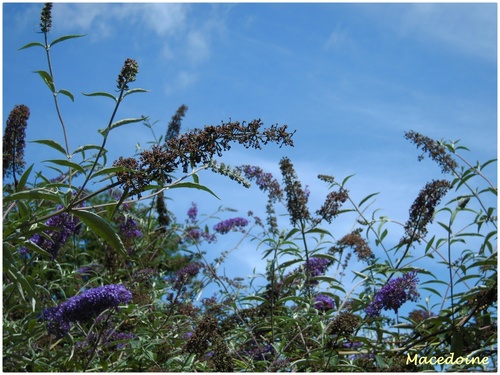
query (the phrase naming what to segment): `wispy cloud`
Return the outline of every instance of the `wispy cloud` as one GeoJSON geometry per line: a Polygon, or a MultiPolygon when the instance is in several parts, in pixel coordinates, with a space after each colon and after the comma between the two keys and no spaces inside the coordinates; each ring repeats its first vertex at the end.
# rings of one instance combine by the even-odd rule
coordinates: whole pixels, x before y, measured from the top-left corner
{"type": "Polygon", "coordinates": [[[497,5],[493,3],[488,4],[482,3],[449,3],[445,4],[429,3],[415,3],[413,4],[390,4],[383,6],[360,6],[359,9],[384,28],[390,29],[404,38],[409,38],[421,42],[448,48],[460,53],[496,62],[497,40],[496,26],[497,20],[497,5]]]}
{"type": "Polygon", "coordinates": [[[496,4],[410,4],[401,21],[401,25],[408,33],[415,33],[428,39],[432,39],[447,45],[461,52],[486,59],[496,58],[496,30],[490,26],[495,25],[497,20],[496,4]]]}
{"type": "Polygon", "coordinates": [[[160,36],[164,36],[175,32],[184,27],[186,20],[187,13],[189,9],[187,5],[178,3],[158,3],[134,4],[78,3],[59,3],[53,9],[54,23],[61,30],[66,31],[95,32],[101,38],[110,36],[113,29],[116,34],[117,30],[112,23],[118,20],[120,21],[125,20],[131,25],[139,23],[147,30],[153,31],[160,36]]]}
{"type": "Polygon", "coordinates": [[[338,24],[328,37],[328,38],[324,46],[324,50],[334,50],[348,46],[352,43],[346,31],[342,29],[338,24]]]}

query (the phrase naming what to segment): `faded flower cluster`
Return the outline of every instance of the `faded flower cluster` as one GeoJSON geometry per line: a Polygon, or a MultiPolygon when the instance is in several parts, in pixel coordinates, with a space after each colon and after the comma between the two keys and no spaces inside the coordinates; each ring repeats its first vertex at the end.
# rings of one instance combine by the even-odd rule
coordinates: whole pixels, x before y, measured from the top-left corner
{"type": "Polygon", "coordinates": [[[139,70],[137,61],[131,58],[127,58],[118,77],[117,82],[117,88],[120,90],[128,90],[128,84],[135,81],[139,70]]]}
{"type": "Polygon", "coordinates": [[[263,124],[261,120],[254,120],[249,123],[231,122],[215,126],[206,126],[202,129],[195,129],[188,133],[167,140],[163,146],[156,145],[149,149],[141,152],[139,159],[121,157],[112,165],[125,167],[116,173],[118,180],[122,185],[130,190],[132,194],[139,194],[142,189],[154,180],[170,183],[172,179],[170,173],[181,166],[183,173],[187,173],[189,168],[201,164],[208,164],[214,156],[222,156],[223,152],[231,148],[230,143],[234,142],[249,148],[260,149],[262,144],[272,142],[280,144],[293,146],[292,133],[288,133],[286,125],[279,127],[274,125],[266,129],[260,129],[263,124]]]}
{"type": "Polygon", "coordinates": [[[436,206],[437,206],[442,198],[448,191],[452,187],[451,183],[445,180],[433,180],[425,185],[412,205],[410,209],[410,216],[405,225],[405,235],[401,242],[402,243],[410,243],[414,241],[420,242],[427,234],[427,225],[432,222],[436,206]]]}
{"type": "Polygon", "coordinates": [[[12,175],[15,179],[15,174],[22,173],[25,163],[24,158],[25,140],[27,121],[30,115],[30,111],[28,107],[24,105],[16,105],[7,118],[6,126],[3,138],[3,177],[12,175]]]}
{"type": "MultiPolygon", "coordinates": [[[[419,133],[414,131],[405,132],[405,138],[409,140],[417,146],[417,148],[421,148],[425,152],[429,154],[430,158],[440,165],[443,173],[451,173],[454,169],[458,167],[457,163],[448,153],[445,147],[441,143],[419,133]]],[[[423,155],[419,155],[419,161],[423,159],[423,155]]]]}
{"type": "Polygon", "coordinates": [[[310,214],[307,205],[309,193],[302,188],[301,184],[296,175],[293,165],[289,159],[285,157],[280,162],[280,167],[283,178],[283,182],[285,186],[286,199],[288,211],[292,225],[295,225],[303,220],[307,220],[310,219],[310,214]]]}

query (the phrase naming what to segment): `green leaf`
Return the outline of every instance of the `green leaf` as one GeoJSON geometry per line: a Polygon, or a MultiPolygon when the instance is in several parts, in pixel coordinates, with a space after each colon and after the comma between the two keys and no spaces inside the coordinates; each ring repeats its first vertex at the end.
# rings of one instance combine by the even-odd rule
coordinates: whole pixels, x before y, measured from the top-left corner
{"type": "Polygon", "coordinates": [[[361,277],[363,279],[367,279],[368,277],[362,273],[352,270],[353,273],[357,276],[361,277]]]}
{"type": "Polygon", "coordinates": [[[5,246],[3,252],[3,270],[7,276],[16,286],[23,300],[29,299],[31,303],[34,312],[36,304],[36,299],[35,286],[31,278],[29,282],[24,276],[17,268],[15,264],[15,261],[9,248],[5,246]],[[26,292],[27,297],[28,298],[24,297],[26,292]]]}
{"type": "Polygon", "coordinates": [[[110,167],[104,168],[94,173],[91,177],[91,179],[101,175],[108,175],[113,174],[118,171],[122,171],[126,169],[122,166],[116,166],[114,167],[110,167]]]}
{"type": "Polygon", "coordinates": [[[259,296],[246,296],[241,299],[241,302],[248,301],[252,301],[264,302],[268,301],[264,298],[259,296]]]}
{"type": "Polygon", "coordinates": [[[427,287],[421,287],[421,289],[427,290],[437,295],[441,298],[442,298],[442,294],[440,292],[433,288],[427,287]]]}
{"type": "Polygon", "coordinates": [[[34,164],[32,164],[23,174],[20,179],[17,186],[17,191],[23,191],[28,178],[33,168],[34,164]]]}
{"type": "Polygon", "coordinates": [[[303,233],[306,234],[317,233],[322,234],[327,236],[331,236],[333,237],[329,231],[319,228],[313,228],[303,233]]]}
{"type": "Polygon", "coordinates": [[[111,94],[110,94],[106,92],[95,92],[91,93],[81,93],[85,96],[102,96],[107,97],[113,99],[116,103],[117,99],[117,98],[111,94]]]}
{"type": "Polygon", "coordinates": [[[353,175],[350,175],[345,178],[344,179],[341,184],[341,185],[343,188],[345,184],[351,177],[355,176],[355,174],[351,174],[353,175]]]}
{"type": "Polygon", "coordinates": [[[55,88],[53,82],[53,80],[49,73],[45,71],[39,70],[38,71],[34,71],[34,73],[37,73],[44,81],[51,91],[53,93],[55,92],[55,88]]]}
{"type": "Polygon", "coordinates": [[[36,46],[37,46],[41,47],[45,49],[45,45],[39,42],[31,42],[20,48],[18,49],[21,50],[29,48],[36,46]]]}
{"type": "Polygon", "coordinates": [[[67,160],[44,160],[44,162],[48,162],[53,163],[57,165],[65,166],[73,169],[85,174],[85,169],[78,164],[67,160]]]}
{"type": "Polygon", "coordinates": [[[49,46],[50,47],[54,46],[56,44],[69,39],[77,38],[85,36],[85,34],[77,34],[73,35],[68,35],[60,37],[51,42],[49,46]]]}
{"type": "Polygon", "coordinates": [[[126,256],[127,252],[120,238],[110,224],[106,220],[92,212],[81,210],[73,210],[70,212],[81,220],[100,237],[104,240],[116,250],[120,251],[124,255],[126,256]]]}
{"type": "Polygon", "coordinates": [[[58,91],[58,94],[62,94],[68,96],[74,103],[74,98],[73,94],[69,91],[64,89],[62,89],[58,91]]]}
{"type": "Polygon", "coordinates": [[[368,200],[372,197],[379,194],[378,191],[377,193],[373,193],[364,198],[358,205],[360,207],[368,200]]]}
{"type": "Polygon", "coordinates": [[[144,117],[138,118],[133,118],[123,119],[115,122],[110,125],[109,130],[111,130],[113,129],[127,124],[140,122],[145,120],[148,118],[143,116],[144,117]]]}
{"type": "Polygon", "coordinates": [[[384,229],[384,230],[380,236],[380,240],[379,242],[381,243],[387,235],[388,234],[388,230],[386,229],[384,229]]]}
{"type": "MultiPolygon", "coordinates": [[[[79,146],[77,149],[76,148],[72,154],[72,156],[76,154],[76,153],[83,152],[87,150],[92,150],[92,149],[96,150],[100,150],[101,148],[101,146],[95,145],[90,144],[90,145],[79,146]]],[[[104,148],[103,152],[107,152],[106,148],[105,150],[104,148]]]]}
{"type": "Polygon", "coordinates": [[[34,140],[36,141],[31,141],[31,143],[37,143],[46,145],[60,152],[64,155],[66,156],[67,155],[66,151],[63,147],[62,145],[61,145],[57,142],[53,140],[34,140]]]}
{"type": "Polygon", "coordinates": [[[123,98],[124,98],[128,95],[135,93],[149,92],[151,90],[148,90],[140,88],[133,88],[135,89],[131,89],[127,91],[126,91],[122,97],[123,98]]]}
{"type": "Polygon", "coordinates": [[[44,257],[48,259],[52,258],[51,257],[51,255],[46,251],[37,245],[30,241],[26,241],[23,243],[23,247],[24,246],[33,252],[35,252],[42,255],[44,257]]]}
{"type": "Polygon", "coordinates": [[[22,199],[43,199],[60,203],[60,199],[58,195],[52,191],[41,189],[32,189],[30,190],[17,192],[3,198],[4,202],[8,202],[17,200],[22,199]]]}
{"type": "Polygon", "coordinates": [[[181,182],[168,186],[168,189],[179,188],[194,188],[196,189],[205,191],[209,193],[215,197],[220,200],[220,198],[208,188],[206,186],[190,182],[181,182]]]}

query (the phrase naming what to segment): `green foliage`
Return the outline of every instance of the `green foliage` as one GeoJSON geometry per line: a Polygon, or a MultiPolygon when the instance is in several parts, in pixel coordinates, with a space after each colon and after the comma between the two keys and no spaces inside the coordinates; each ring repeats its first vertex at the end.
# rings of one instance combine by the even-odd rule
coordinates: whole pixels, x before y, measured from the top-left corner
{"type": "MultiPolygon", "coordinates": [[[[207,128],[179,135],[180,123],[188,107],[182,105],[174,115],[164,138],[155,136],[150,148],[141,151],[140,158],[122,157],[111,166],[107,164],[105,143],[116,127],[141,122],[153,132],[149,119],[143,116],[115,121],[115,117],[125,98],[147,90],[127,87],[136,80],[137,64],[128,58],[119,76],[119,96],[99,91],[84,96],[112,98],[115,104],[108,123],[100,130],[102,145],[86,145],[70,151],[67,140],[71,127],[66,125],[54,95],[66,145],[50,140],[34,141],[59,152],[62,158],[44,161],[40,172],[32,164],[14,184],[4,181],[3,208],[3,370],[9,372],[94,371],[162,371],[245,372],[286,371],[342,372],[452,370],[492,371],[497,369],[497,188],[487,177],[496,160],[472,164],[461,154],[468,150],[457,142],[435,141],[412,131],[405,136],[430,156],[450,179],[429,182],[415,200],[406,223],[380,215],[372,207],[379,192],[356,198],[350,194],[347,186],[355,181],[351,175],[338,182],[333,176],[319,175],[319,179],[329,184],[330,192],[316,212],[309,207],[309,191],[303,187],[288,157],[280,161],[282,183],[258,167],[220,165],[213,157],[227,151],[229,141],[257,148],[270,141],[292,145],[290,133],[283,128],[260,129],[261,121],[207,128]],[[211,215],[199,215],[195,203],[184,217],[167,209],[168,191],[174,188],[201,190],[217,197],[211,189],[199,183],[198,174],[208,168],[248,187],[251,180],[267,195],[267,226],[250,212],[247,217],[235,217],[231,210],[221,208],[211,215]],[[249,279],[229,278],[218,269],[241,244],[252,244],[261,254],[267,270],[249,279]],[[110,284],[122,284],[132,295],[131,299],[109,308],[95,310],[98,303],[71,305],[84,291],[110,284]],[[488,359],[487,364],[450,361],[442,364],[408,361],[408,357],[445,358],[450,356],[488,359]],[[206,252],[224,235],[234,246],[227,248],[218,245],[221,254],[211,262],[206,252]],[[336,224],[340,220],[353,222],[350,233],[337,233],[336,224]],[[168,149],[181,137],[186,148],[168,149]],[[50,180],[47,171],[57,171],[58,177],[50,180]],[[278,217],[288,218],[285,224],[278,224],[278,217]],[[64,334],[55,331],[65,325],[64,334]]],[[[51,4],[46,4],[40,20],[45,43],[33,42],[21,48],[44,47],[50,68],[36,71],[53,94],[62,94],[75,101],[72,93],[56,89],[50,61],[50,47],[83,35],[62,36],[48,43],[51,4]]]]}

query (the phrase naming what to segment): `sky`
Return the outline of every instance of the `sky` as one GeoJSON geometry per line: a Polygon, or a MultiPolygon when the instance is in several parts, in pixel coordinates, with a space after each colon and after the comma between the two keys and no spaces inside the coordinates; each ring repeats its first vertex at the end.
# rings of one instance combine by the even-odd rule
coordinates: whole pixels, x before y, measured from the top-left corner
{"type": "MultiPolygon", "coordinates": [[[[87,36],[58,44],[51,50],[57,87],[67,89],[75,95],[75,103],[61,96],[61,109],[68,128],[70,148],[102,142],[97,130],[105,127],[114,105],[107,98],[85,97],[81,93],[115,90],[116,79],[126,58],[133,58],[139,62],[139,75],[131,87],[140,87],[151,91],[127,97],[116,118],[150,116],[157,136],[164,134],[170,118],[182,103],[190,107],[183,122],[183,131],[231,120],[248,121],[261,118],[266,126],[287,124],[294,131],[294,148],[269,146],[261,150],[246,150],[236,146],[220,160],[234,166],[245,164],[258,165],[280,179],[278,163],[284,155],[290,158],[303,185],[309,187],[311,212],[319,208],[328,192],[326,184],[317,179],[318,174],[334,175],[338,181],[355,173],[347,187],[357,203],[368,194],[380,192],[372,206],[397,221],[406,222],[412,201],[429,180],[442,178],[439,167],[428,160],[418,163],[419,151],[403,137],[405,131],[414,130],[435,139],[458,140],[471,150],[465,156],[474,163],[495,158],[497,151],[497,3],[491,3],[184,3],[54,3],[51,39],[73,33],[87,36]]],[[[38,29],[41,3],[3,3],[3,124],[15,104],[26,104],[31,110],[26,139],[53,139],[63,144],[62,132],[55,113],[50,92],[33,70],[47,70],[43,49],[35,48],[19,51],[20,47],[32,41],[43,41],[38,29]]],[[[168,205],[181,221],[193,201],[197,203],[200,213],[211,213],[221,206],[236,208],[242,215],[250,209],[264,218],[266,198],[257,188],[247,189],[225,178],[206,171],[199,175],[201,181],[222,199],[189,190],[170,191],[168,205]]],[[[152,133],[139,123],[113,130],[107,144],[109,165],[120,156],[133,157],[137,146],[147,149],[152,133]]],[[[256,245],[247,245],[232,253],[225,270],[232,276],[266,270],[256,245]]],[[[40,145],[28,144],[26,164],[35,163],[35,171],[44,168],[42,161],[56,156],[40,145]]],[[[353,220],[342,220],[330,228],[338,237],[352,229],[353,220]]],[[[230,245],[221,240],[214,251],[230,245]]],[[[400,229],[392,234],[397,242],[402,234],[400,229]]],[[[496,169],[489,174],[496,183],[496,169]]]]}

